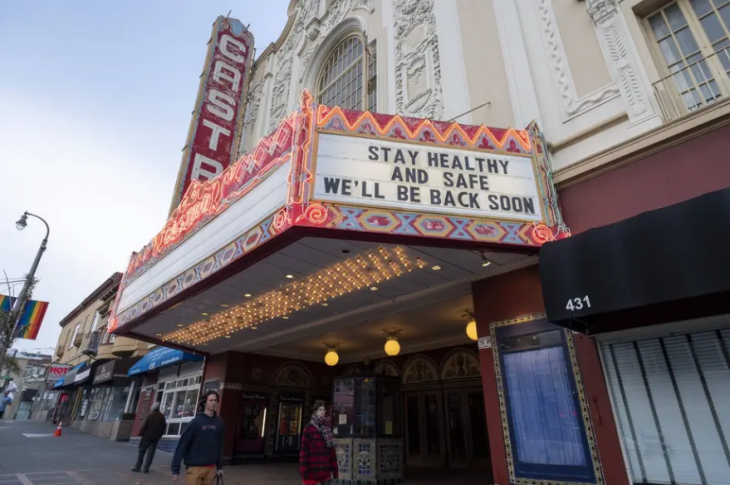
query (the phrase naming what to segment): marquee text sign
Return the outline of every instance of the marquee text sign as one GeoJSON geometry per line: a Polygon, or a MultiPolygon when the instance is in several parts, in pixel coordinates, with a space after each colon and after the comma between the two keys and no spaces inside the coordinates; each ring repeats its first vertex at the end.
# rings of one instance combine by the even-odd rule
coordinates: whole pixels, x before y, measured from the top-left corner
{"type": "Polygon", "coordinates": [[[321,133],[317,145],[314,199],[339,203],[396,208],[421,212],[443,213],[483,218],[508,219],[530,222],[542,220],[538,190],[532,158],[444,147],[321,133]]]}
{"type": "Polygon", "coordinates": [[[251,33],[237,19],[218,17],[214,26],[187,141],[170,211],[175,209],[192,181],[204,181],[212,179],[223,172],[231,163],[237,151],[237,144],[244,107],[248,76],[253,58],[254,39],[251,33]]]}

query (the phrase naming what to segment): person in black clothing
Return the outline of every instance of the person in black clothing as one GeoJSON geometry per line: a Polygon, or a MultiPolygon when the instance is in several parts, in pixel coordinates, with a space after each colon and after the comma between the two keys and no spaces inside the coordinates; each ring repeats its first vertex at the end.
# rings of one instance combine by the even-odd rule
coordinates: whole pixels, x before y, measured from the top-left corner
{"type": "Polygon", "coordinates": [[[222,476],[222,461],[224,441],[224,422],[216,413],[219,400],[219,394],[212,390],[204,393],[199,403],[198,413],[183,433],[177,445],[173,458],[171,467],[173,481],[176,482],[180,473],[181,462],[184,461],[186,468],[186,474],[185,485],[214,485],[217,476],[222,476]]]}
{"type": "Polygon", "coordinates": [[[149,473],[149,469],[154,457],[158,442],[165,433],[166,425],[166,420],[163,414],[159,410],[159,403],[154,403],[150,412],[145,419],[138,435],[142,438],[139,444],[138,453],[138,457],[136,465],[132,470],[134,472],[140,472],[146,454],[146,459],[144,462],[144,473],[149,473]]]}

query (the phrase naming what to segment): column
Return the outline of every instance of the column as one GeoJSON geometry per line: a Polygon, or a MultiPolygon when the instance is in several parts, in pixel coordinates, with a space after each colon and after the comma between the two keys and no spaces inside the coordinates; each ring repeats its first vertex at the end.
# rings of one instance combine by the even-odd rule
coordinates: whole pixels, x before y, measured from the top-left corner
{"type": "Polygon", "coordinates": [[[501,49],[509,86],[509,92],[514,114],[515,126],[519,128],[525,127],[533,120],[541,121],[538,101],[533,78],[531,71],[520,20],[515,0],[493,0],[501,49]]]}

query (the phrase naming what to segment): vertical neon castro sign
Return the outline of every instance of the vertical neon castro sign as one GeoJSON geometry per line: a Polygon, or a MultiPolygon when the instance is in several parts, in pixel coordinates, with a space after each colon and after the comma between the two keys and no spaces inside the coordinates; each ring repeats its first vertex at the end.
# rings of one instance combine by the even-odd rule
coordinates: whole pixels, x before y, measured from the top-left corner
{"type": "Polygon", "coordinates": [[[215,21],[188,135],[170,209],[170,214],[177,207],[191,183],[195,181],[203,182],[211,179],[223,172],[234,160],[238,148],[242,125],[249,74],[253,59],[254,37],[239,20],[220,16],[215,21]]]}

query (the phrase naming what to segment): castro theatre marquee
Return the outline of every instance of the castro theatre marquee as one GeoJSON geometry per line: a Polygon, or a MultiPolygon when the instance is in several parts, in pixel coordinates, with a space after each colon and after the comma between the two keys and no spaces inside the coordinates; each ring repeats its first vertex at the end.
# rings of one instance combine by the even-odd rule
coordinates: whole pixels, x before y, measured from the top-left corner
{"type": "Polygon", "coordinates": [[[481,264],[468,268],[464,258],[482,258],[497,262],[501,272],[532,264],[542,243],[568,236],[559,212],[544,141],[536,123],[521,131],[343,110],[314,104],[310,92],[304,91],[297,111],[282,120],[275,131],[213,179],[192,181],[162,231],[138,253],[133,254],[116,301],[112,325],[118,333],[169,346],[209,354],[233,350],[255,352],[283,339],[354,322],[360,317],[392,311],[393,305],[411,305],[449,293],[458,285],[489,276],[481,264]]]}

